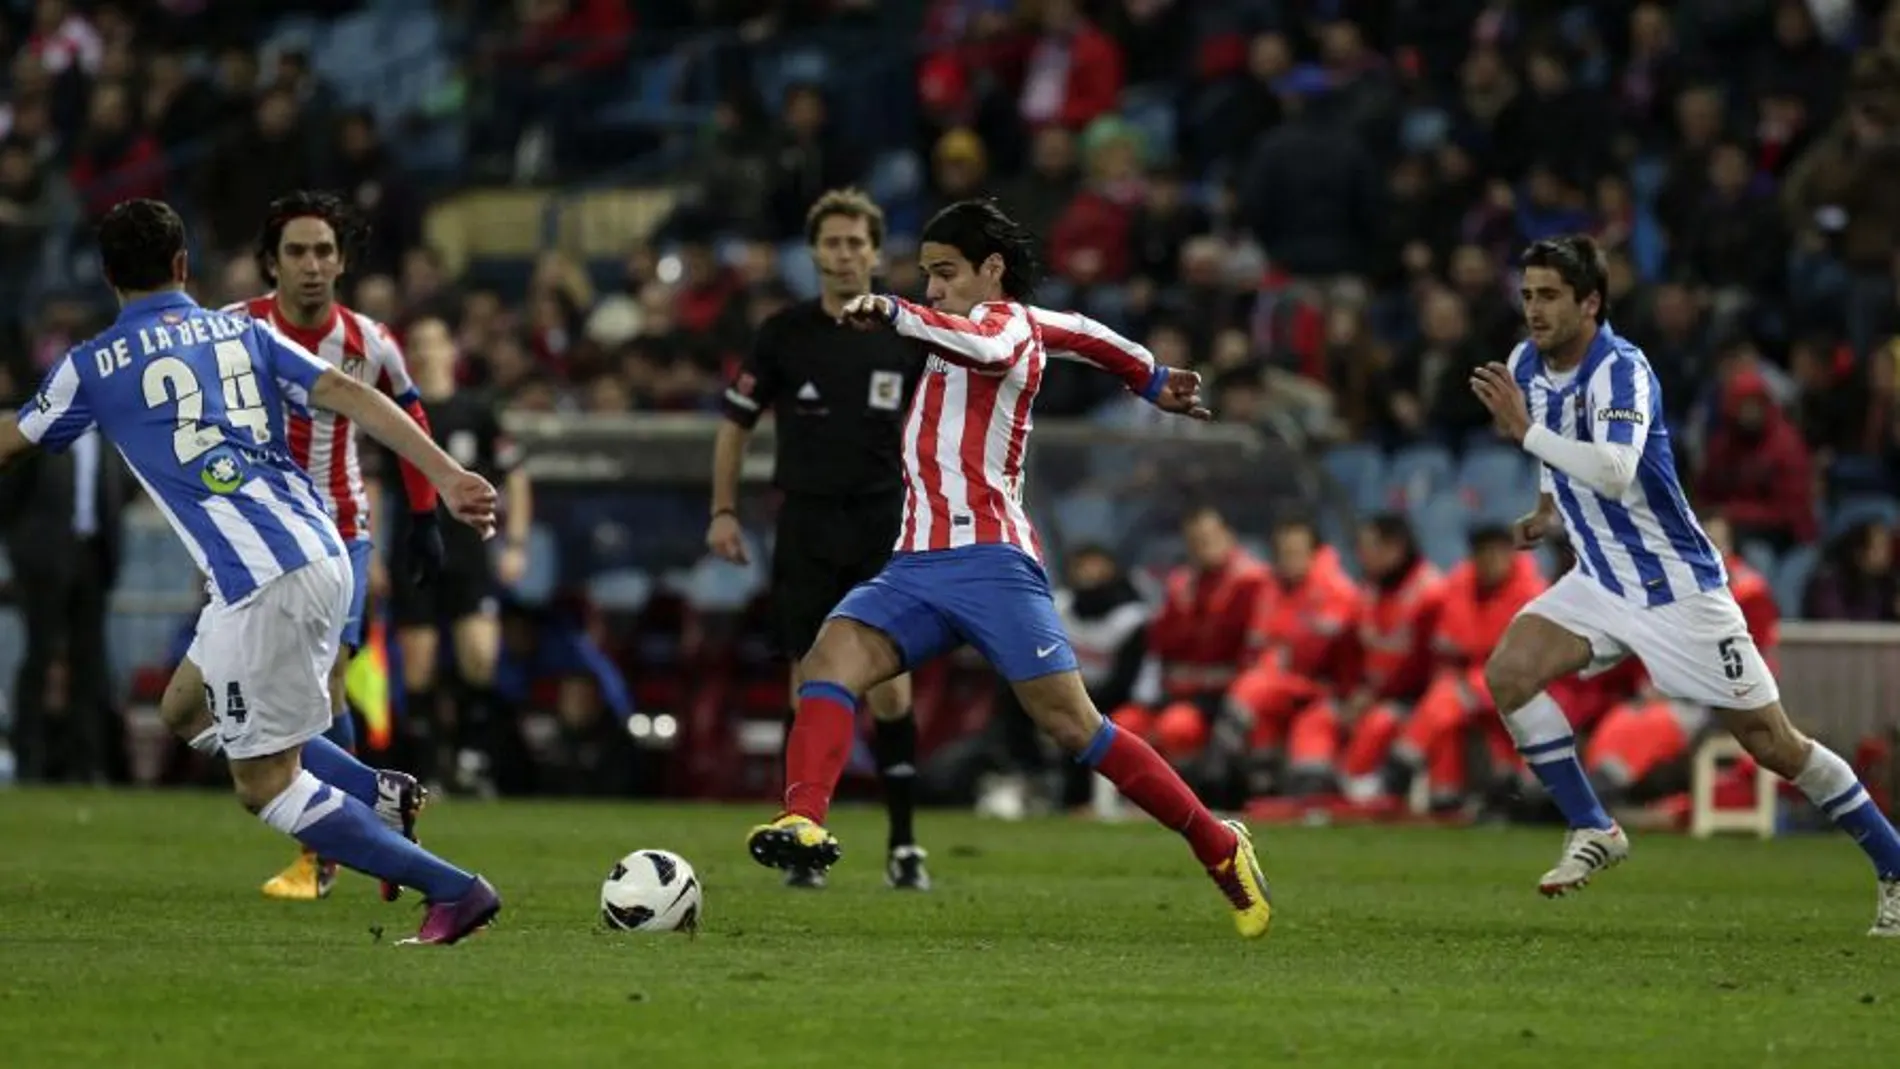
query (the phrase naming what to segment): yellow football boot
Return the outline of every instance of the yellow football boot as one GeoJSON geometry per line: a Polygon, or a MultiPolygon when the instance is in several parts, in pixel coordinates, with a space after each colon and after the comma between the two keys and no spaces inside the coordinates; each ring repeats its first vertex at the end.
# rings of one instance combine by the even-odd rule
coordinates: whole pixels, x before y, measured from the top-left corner
{"type": "Polygon", "coordinates": [[[1269,887],[1258,860],[1249,830],[1240,822],[1231,820],[1223,822],[1236,834],[1236,848],[1232,857],[1207,870],[1234,910],[1234,924],[1241,937],[1251,939],[1264,937],[1271,923],[1271,900],[1269,887]]]}
{"type": "Polygon", "coordinates": [[[264,884],[262,890],[265,896],[279,900],[315,901],[328,896],[335,881],[338,866],[333,862],[319,860],[314,853],[304,850],[292,864],[264,884]]]}
{"type": "Polygon", "coordinates": [[[764,866],[784,870],[815,870],[821,873],[836,864],[842,853],[841,845],[826,829],[805,817],[794,814],[782,814],[771,822],[754,827],[747,837],[748,850],[755,861],[764,866]]]}

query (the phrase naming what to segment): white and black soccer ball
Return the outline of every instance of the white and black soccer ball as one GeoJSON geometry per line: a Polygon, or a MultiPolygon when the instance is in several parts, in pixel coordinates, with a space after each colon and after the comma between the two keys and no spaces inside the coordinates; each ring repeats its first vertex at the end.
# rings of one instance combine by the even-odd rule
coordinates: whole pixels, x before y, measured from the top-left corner
{"type": "Polygon", "coordinates": [[[645,849],[632,852],[616,864],[601,887],[601,917],[610,928],[640,932],[693,931],[697,928],[702,905],[702,890],[693,867],[679,855],[664,850],[645,849]]]}

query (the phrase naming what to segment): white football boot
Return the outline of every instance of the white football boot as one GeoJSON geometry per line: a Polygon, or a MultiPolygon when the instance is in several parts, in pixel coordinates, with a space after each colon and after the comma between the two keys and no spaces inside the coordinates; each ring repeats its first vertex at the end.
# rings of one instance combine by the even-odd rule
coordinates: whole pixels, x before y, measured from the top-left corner
{"type": "Polygon", "coordinates": [[[1867,934],[1878,937],[1900,937],[1900,878],[1880,879],[1876,919],[1867,934]]]}
{"type": "Polygon", "coordinates": [[[1618,824],[1608,829],[1574,828],[1567,833],[1559,863],[1540,878],[1539,891],[1547,897],[1559,897],[1569,892],[1583,888],[1599,873],[1620,863],[1628,857],[1630,850],[1628,838],[1618,824]]]}

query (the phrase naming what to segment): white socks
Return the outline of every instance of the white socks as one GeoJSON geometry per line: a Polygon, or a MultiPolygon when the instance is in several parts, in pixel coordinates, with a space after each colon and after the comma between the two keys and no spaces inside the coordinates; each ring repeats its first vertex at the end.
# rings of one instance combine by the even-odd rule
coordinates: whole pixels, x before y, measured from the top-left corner
{"type": "Polygon", "coordinates": [[[1816,741],[1811,743],[1811,752],[1802,770],[1792,781],[1816,807],[1822,809],[1830,819],[1837,818],[1841,813],[1854,808],[1866,799],[1853,768],[1840,756],[1816,741]]]}

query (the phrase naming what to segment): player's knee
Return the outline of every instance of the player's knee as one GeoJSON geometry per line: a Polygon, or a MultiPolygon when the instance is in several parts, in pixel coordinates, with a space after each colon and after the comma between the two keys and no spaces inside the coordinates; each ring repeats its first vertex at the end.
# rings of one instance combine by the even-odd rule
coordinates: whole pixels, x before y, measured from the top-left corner
{"type": "Polygon", "coordinates": [[[1507,714],[1521,708],[1530,702],[1541,685],[1534,661],[1515,647],[1501,644],[1487,659],[1484,670],[1484,679],[1494,704],[1501,714],[1507,714]]]}
{"type": "Polygon", "coordinates": [[[866,703],[874,720],[887,721],[900,719],[909,712],[910,693],[906,677],[900,677],[871,689],[866,696],[866,703]]]}
{"type": "Polygon", "coordinates": [[[834,618],[825,624],[812,647],[800,661],[799,672],[802,680],[834,683],[861,695],[877,684],[895,676],[901,671],[898,655],[888,639],[875,630],[848,619],[834,618]]]}
{"type": "Polygon", "coordinates": [[[238,800],[250,812],[259,813],[288,788],[300,769],[300,764],[294,752],[258,758],[230,761],[230,768],[238,800]]]}
{"type": "Polygon", "coordinates": [[[162,695],[159,713],[162,720],[173,733],[189,737],[212,723],[212,716],[206,705],[201,685],[186,684],[174,679],[162,695]]]}
{"type": "Polygon", "coordinates": [[[1723,719],[1727,727],[1744,749],[1762,766],[1786,779],[1793,779],[1801,772],[1809,755],[1810,740],[1795,728],[1778,703],[1759,709],[1724,713],[1723,719]]]}

